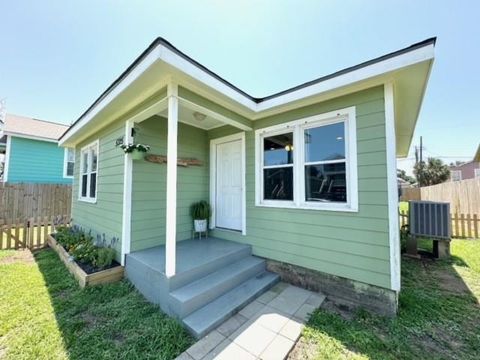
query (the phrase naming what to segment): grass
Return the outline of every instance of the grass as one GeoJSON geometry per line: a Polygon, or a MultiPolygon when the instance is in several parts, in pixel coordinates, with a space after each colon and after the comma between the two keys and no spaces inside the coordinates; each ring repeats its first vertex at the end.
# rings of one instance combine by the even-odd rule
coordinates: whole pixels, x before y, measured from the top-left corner
{"type": "Polygon", "coordinates": [[[337,314],[320,309],[313,314],[303,333],[296,357],[312,359],[480,359],[480,308],[478,300],[480,296],[480,240],[453,240],[452,245],[452,259],[442,261],[403,259],[402,266],[402,289],[399,300],[399,313],[396,319],[389,319],[359,311],[349,320],[337,314]]]}
{"type": "Polygon", "coordinates": [[[28,251],[0,251],[0,359],[173,359],[192,344],[193,340],[178,322],[162,313],[158,308],[146,302],[127,281],[84,289],[80,289],[54,252],[50,250],[42,250],[32,257],[28,251]]]}

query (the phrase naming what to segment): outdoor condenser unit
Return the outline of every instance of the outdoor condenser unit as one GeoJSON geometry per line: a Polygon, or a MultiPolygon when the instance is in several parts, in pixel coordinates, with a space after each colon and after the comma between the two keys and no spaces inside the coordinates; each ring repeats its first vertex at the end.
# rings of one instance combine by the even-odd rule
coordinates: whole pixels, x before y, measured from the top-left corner
{"type": "Polygon", "coordinates": [[[451,239],[450,205],[449,203],[425,201],[409,201],[409,231],[412,236],[421,236],[439,239],[451,239]]]}

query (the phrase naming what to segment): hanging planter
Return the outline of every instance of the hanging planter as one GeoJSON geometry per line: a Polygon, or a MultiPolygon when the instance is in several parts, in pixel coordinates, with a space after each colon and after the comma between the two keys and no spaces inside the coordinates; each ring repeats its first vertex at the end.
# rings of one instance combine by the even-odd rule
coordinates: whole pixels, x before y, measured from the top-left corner
{"type": "Polygon", "coordinates": [[[138,144],[124,144],[120,146],[123,149],[124,153],[130,153],[132,157],[133,160],[143,160],[146,154],[150,149],[150,145],[138,144]]]}

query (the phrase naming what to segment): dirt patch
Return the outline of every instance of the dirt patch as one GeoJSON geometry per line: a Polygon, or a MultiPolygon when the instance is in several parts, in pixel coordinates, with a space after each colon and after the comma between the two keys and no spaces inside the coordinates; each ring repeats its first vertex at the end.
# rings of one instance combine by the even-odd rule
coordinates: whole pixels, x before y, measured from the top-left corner
{"type": "Polygon", "coordinates": [[[112,339],[114,343],[116,346],[120,346],[124,343],[126,339],[125,339],[124,335],[123,335],[119,333],[115,333],[112,335],[112,339]]]}
{"type": "Polygon", "coordinates": [[[355,312],[352,307],[349,306],[345,304],[341,304],[337,302],[334,302],[326,298],[324,302],[322,303],[321,308],[333,313],[334,313],[340,316],[346,320],[351,320],[354,318],[355,312]]]}
{"type": "Polygon", "coordinates": [[[451,292],[459,294],[466,294],[471,293],[469,289],[460,277],[456,275],[446,271],[439,270],[435,273],[435,277],[438,281],[438,284],[441,289],[451,292]]]}
{"type": "Polygon", "coordinates": [[[0,265],[4,265],[18,263],[34,263],[35,261],[33,255],[30,250],[20,250],[18,251],[12,252],[12,254],[0,259],[0,265]]]}
{"type": "Polygon", "coordinates": [[[88,311],[81,314],[81,318],[87,327],[94,327],[100,320],[101,322],[101,318],[97,317],[88,311]]]}
{"type": "Polygon", "coordinates": [[[301,337],[295,345],[289,354],[287,358],[289,360],[305,360],[310,358],[309,354],[315,354],[317,351],[318,344],[312,342],[308,342],[305,338],[301,337]]]}

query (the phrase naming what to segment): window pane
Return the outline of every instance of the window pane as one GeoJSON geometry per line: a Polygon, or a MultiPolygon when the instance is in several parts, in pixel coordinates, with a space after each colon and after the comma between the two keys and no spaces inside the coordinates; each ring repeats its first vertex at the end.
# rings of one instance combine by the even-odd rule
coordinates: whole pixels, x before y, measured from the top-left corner
{"type": "Polygon", "coordinates": [[[286,167],[282,168],[264,169],[264,200],[293,200],[293,167],[286,167]]]}
{"type": "Polygon", "coordinates": [[[70,162],[74,162],[75,160],[75,156],[74,149],[72,148],[68,148],[67,151],[67,161],[70,162]]]}
{"type": "Polygon", "coordinates": [[[347,202],[346,180],[345,163],[333,163],[335,164],[313,165],[309,165],[305,166],[305,200],[312,202],[347,202]]]}
{"type": "Polygon", "coordinates": [[[97,169],[97,154],[96,147],[90,149],[91,153],[92,164],[91,171],[96,171],[97,169]]]}
{"type": "Polygon", "coordinates": [[[264,137],[264,165],[267,166],[275,165],[292,164],[293,162],[293,133],[288,133],[284,134],[268,137],[264,137]]]}
{"type": "Polygon", "coordinates": [[[88,175],[82,175],[81,182],[82,180],[81,187],[81,195],[82,197],[86,197],[87,195],[87,183],[88,175]]]}
{"type": "Polygon", "coordinates": [[[82,153],[83,159],[83,166],[82,171],[83,173],[87,173],[88,171],[88,151],[87,153],[86,151],[82,153]]]}
{"type": "Polygon", "coordinates": [[[89,197],[94,198],[96,197],[96,173],[92,173],[94,174],[90,174],[90,188],[89,197]]]}
{"type": "Polygon", "coordinates": [[[345,159],[344,122],[327,125],[314,128],[306,129],[304,133],[305,139],[305,161],[308,162],[324,161],[331,160],[345,159]]]}
{"type": "Polygon", "coordinates": [[[67,176],[73,176],[74,172],[74,163],[72,162],[68,162],[67,165],[67,176]]]}

